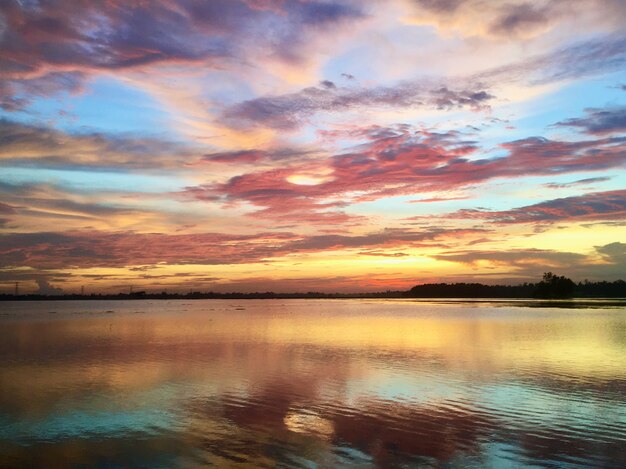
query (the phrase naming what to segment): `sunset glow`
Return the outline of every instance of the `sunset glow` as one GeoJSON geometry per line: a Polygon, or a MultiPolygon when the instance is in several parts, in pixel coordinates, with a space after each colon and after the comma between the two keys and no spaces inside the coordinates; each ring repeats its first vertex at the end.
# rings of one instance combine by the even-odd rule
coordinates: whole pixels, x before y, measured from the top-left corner
{"type": "Polygon", "coordinates": [[[155,0],[61,1],[7,0],[0,7],[0,293],[13,293],[17,281],[23,293],[94,293],[186,291],[365,292],[407,289],[418,283],[470,281],[507,284],[539,280],[545,270],[563,273],[575,280],[616,280],[626,273],[626,5],[620,0],[499,1],[479,0],[155,0]]]}

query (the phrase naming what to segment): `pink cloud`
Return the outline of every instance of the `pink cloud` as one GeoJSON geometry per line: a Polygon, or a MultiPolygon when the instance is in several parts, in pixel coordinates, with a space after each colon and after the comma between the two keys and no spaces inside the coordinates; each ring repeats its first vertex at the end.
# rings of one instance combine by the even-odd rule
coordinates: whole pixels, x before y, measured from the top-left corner
{"type": "Polygon", "coordinates": [[[506,156],[490,158],[471,158],[479,151],[474,142],[466,140],[458,133],[441,134],[425,131],[413,131],[404,126],[391,129],[371,128],[351,131],[367,135],[368,142],[355,148],[350,152],[333,156],[323,161],[249,173],[234,177],[225,183],[204,185],[187,188],[183,195],[200,200],[221,200],[232,203],[246,202],[259,207],[259,215],[271,217],[292,213],[297,220],[297,213],[327,211],[343,207],[352,203],[379,199],[383,197],[456,190],[488,181],[495,178],[517,178],[527,176],[563,174],[623,167],[626,162],[626,146],[622,138],[607,138],[569,142],[533,137],[502,144],[502,148],[507,152],[506,156]],[[295,184],[289,181],[300,173],[322,172],[326,175],[317,184],[305,185],[295,184]]]}

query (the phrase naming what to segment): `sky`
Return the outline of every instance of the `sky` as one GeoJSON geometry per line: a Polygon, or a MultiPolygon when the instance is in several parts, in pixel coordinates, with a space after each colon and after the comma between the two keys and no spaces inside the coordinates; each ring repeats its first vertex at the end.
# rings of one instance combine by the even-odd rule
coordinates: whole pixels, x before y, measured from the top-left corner
{"type": "Polygon", "coordinates": [[[580,281],[624,279],[626,266],[626,4],[620,0],[146,0],[3,0],[0,4],[0,292],[13,292],[17,281],[23,293],[114,293],[135,290],[179,292],[193,291],[361,292],[407,289],[419,283],[472,281],[493,285],[537,281],[546,270],[580,281]]]}

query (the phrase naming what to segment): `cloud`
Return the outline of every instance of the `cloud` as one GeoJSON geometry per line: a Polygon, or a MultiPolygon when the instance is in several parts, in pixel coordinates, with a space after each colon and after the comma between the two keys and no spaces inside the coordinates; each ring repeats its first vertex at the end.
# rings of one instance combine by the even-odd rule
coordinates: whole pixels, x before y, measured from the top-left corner
{"type": "Polygon", "coordinates": [[[20,212],[23,213],[27,211],[36,214],[37,217],[44,217],[48,216],[52,218],[72,217],[89,219],[97,217],[109,218],[118,215],[135,215],[137,211],[130,209],[95,203],[83,203],[65,199],[43,198],[30,198],[24,201],[31,207],[20,207],[20,212]]]}
{"type": "Polygon", "coordinates": [[[355,226],[365,223],[368,218],[361,216],[353,215],[340,211],[334,210],[326,211],[325,207],[341,206],[341,203],[327,205],[311,202],[301,201],[301,202],[287,207],[283,210],[275,210],[275,208],[270,208],[253,212],[250,216],[263,220],[271,219],[276,223],[291,223],[291,226],[313,226],[317,225],[340,226],[345,229],[351,226],[355,226]]]}
{"type": "Polygon", "coordinates": [[[540,85],[604,74],[621,70],[626,64],[626,37],[620,34],[610,34],[566,45],[555,50],[506,65],[490,69],[474,75],[470,79],[480,82],[492,84],[516,82],[531,85],[540,85]]]}
{"type": "MultiPolygon", "coordinates": [[[[234,177],[222,184],[210,184],[187,188],[181,195],[199,200],[222,201],[226,203],[246,202],[261,208],[255,215],[264,218],[292,219],[306,222],[316,218],[325,223],[338,221],[335,217],[344,217],[338,210],[360,197],[346,197],[346,192],[362,192],[361,198],[371,200],[395,191],[399,192],[417,177],[418,172],[438,165],[445,161],[441,153],[446,151],[450,159],[466,154],[472,144],[450,135],[448,143],[442,134],[414,133],[407,128],[400,127],[396,129],[363,129],[354,132],[373,132],[367,137],[372,142],[357,148],[357,152],[333,156],[324,162],[305,162],[291,166],[249,173],[234,177]]],[[[354,216],[344,221],[356,220],[354,216]]]]}
{"type": "Polygon", "coordinates": [[[300,3],[299,7],[293,10],[296,16],[300,18],[303,24],[328,25],[339,23],[346,18],[361,18],[365,15],[356,7],[356,4],[341,3],[336,1],[332,2],[305,1],[300,3]]]}
{"type": "Polygon", "coordinates": [[[583,254],[568,252],[561,252],[552,250],[530,249],[525,250],[489,251],[473,251],[467,250],[450,252],[433,256],[435,259],[470,264],[476,264],[480,262],[486,261],[496,265],[503,265],[509,267],[515,267],[527,269],[529,266],[537,271],[537,269],[545,269],[550,268],[554,269],[567,267],[574,263],[579,263],[585,260],[587,256],[583,254]]]}
{"type": "Polygon", "coordinates": [[[38,270],[23,268],[16,269],[10,268],[4,269],[0,268],[0,292],[5,293],[14,293],[14,283],[19,281],[19,291],[54,295],[64,293],[62,288],[53,286],[53,284],[62,285],[66,282],[75,279],[74,273],[49,271],[44,269],[38,270]],[[32,288],[36,285],[36,290],[29,288],[29,284],[32,288]]]}
{"type": "Polygon", "coordinates": [[[232,23],[236,8],[228,8],[228,2],[224,2],[223,9],[209,7],[216,2],[210,2],[204,10],[198,2],[176,5],[166,1],[155,1],[148,5],[141,2],[86,2],[61,1],[53,3],[33,4],[29,3],[9,2],[5,11],[6,28],[0,62],[4,77],[15,78],[72,68],[83,71],[102,69],[114,70],[167,61],[187,60],[192,61],[228,55],[229,51],[227,43],[217,35],[202,35],[202,27],[211,26],[216,28],[216,33],[220,31],[220,21],[224,24],[232,23]]]}
{"type": "Polygon", "coordinates": [[[259,97],[230,106],[223,111],[223,118],[234,127],[242,127],[260,125],[278,129],[295,129],[306,123],[309,118],[320,112],[343,112],[363,108],[392,108],[421,107],[439,109],[451,109],[468,108],[474,110],[486,109],[493,96],[480,87],[451,89],[442,84],[411,82],[401,83],[395,86],[382,86],[367,88],[360,88],[329,86],[323,82],[320,86],[305,88],[297,92],[283,95],[259,97]]]}
{"type": "Polygon", "coordinates": [[[411,203],[423,203],[444,202],[449,201],[466,200],[470,198],[469,196],[460,196],[456,197],[436,197],[420,199],[417,199],[409,201],[411,203]]]}
{"type": "Polygon", "coordinates": [[[549,21],[549,13],[547,8],[537,8],[536,6],[526,3],[519,3],[521,4],[507,5],[503,9],[502,13],[493,21],[489,27],[490,32],[497,36],[507,36],[522,37],[528,33],[532,33],[546,25],[549,21]]]}
{"type": "MultiPolygon", "coordinates": [[[[0,195],[12,204],[10,216],[5,220],[5,224],[11,223],[12,229],[29,230],[38,230],[53,224],[62,223],[66,229],[85,227],[94,227],[111,228],[117,226],[137,225],[141,223],[148,224],[156,219],[162,223],[167,221],[167,214],[148,208],[141,209],[133,206],[126,205],[118,200],[113,200],[113,193],[95,196],[91,193],[64,191],[54,186],[42,184],[21,186],[18,194],[3,190],[0,183],[0,195]]],[[[4,213],[0,203],[0,216],[4,213]]]]}
{"type": "MultiPolygon", "coordinates": [[[[508,161],[514,164],[512,170],[525,174],[554,174],[581,171],[589,171],[606,169],[623,166],[626,161],[626,155],[624,151],[626,143],[626,138],[608,138],[573,141],[566,141],[552,140],[542,137],[529,137],[500,145],[509,152],[509,156],[502,162],[508,161]],[[524,164],[536,166],[525,170],[524,164]]],[[[514,175],[504,168],[500,168],[503,174],[514,175]]]]}
{"type": "Polygon", "coordinates": [[[619,220],[626,219],[626,190],[618,190],[616,191],[598,192],[577,196],[555,199],[536,204],[503,211],[463,210],[444,216],[448,218],[481,219],[500,224],[533,223],[548,223],[599,220],[619,220]]]}
{"type": "MultiPolygon", "coordinates": [[[[4,227],[10,223],[11,223],[14,217],[18,212],[15,207],[9,204],[0,202],[0,227],[4,227]],[[11,218],[8,218],[9,215],[11,215],[11,218]]],[[[2,187],[0,184],[0,191],[2,187]]]]}
{"type": "Polygon", "coordinates": [[[360,248],[373,246],[386,247],[409,245],[453,236],[471,235],[485,231],[483,230],[468,230],[460,229],[456,230],[431,228],[420,231],[409,231],[401,229],[386,229],[379,232],[371,233],[364,235],[341,235],[337,234],[319,235],[313,235],[297,240],[291,241],[288,245],[289,249],[296,251],[322,251],[336,249],[343,249],[360,248]]]}
{"type": "Polygon", "coordinates": [[[305,59],[303,50],[311,36],[342,23],[361,20],[364,16],[356,2],[301,0],[286,2],[269,2],[230,0],[181,0],[76,2],[72,0],[61,0],[54,2],[4,2],[0,22],[3,26],[0,53],[1,103],[7,111],[25,107],[32,98],[29,93],[45,97],[61,89],[76,89],[74,80],[64,84],[51,78],[63,76],[79,80],[90,74],[163,64],[200,64],[215,68],[231,61],[246,62],[261,50],[283,60],[297,62],[305,59]]]}
{"type": "Polygon", "coordinates": [[[410,19],[412,23],[433,25],[443,32],[452,31],[467,37],[484,37],[496,40],[522,39],[527,40],[535,38],[560,26],[566,28],[577,21],[583,23],[586,30],[617,30],[622,19],[626,16],[626,9],[619,0],[536,0],[531,2],[526,0],[516,0],[505,2],[493,0],[407,0],[412,14],[410,19]]]}
{"type": "Polygon", "coordinates": [[[238,150],[240,151],[224,152],[220,152],[206,155],[202,157],[202,160],[208,162],[215,162],[232,164],[247,164],[256,163],[267,158],[267,152],[260,150],[238,150]]]}
{"type": "Polygon", "coordinates": [[[242,129],[258,126],[282,130],[293,130],[309,123],[311,118],[320,113],[335,113],[365,109],[372,110],[403,108],[420,108],[444,110],[469,109],[474,111],[487,110],[494,98],[495,89],[504,84],[516,83],[531,86],[596,75],[622,69],[626,64],[626,36],[610,35],[568,45],[557,50],[506,65],[489,69],[470,76],[461,76],[444,79],[423,78],[399,82],[393,85],[361,86],[338,86],[334,83],[324,81],[318,86],[307,87],[295,92],[285,94],[262,96],[227,106],[221,113],[222,121],[234,128],[242,129]]]}
{"type": "Polygon", "coordinates": [[[375,251],[372,250],[368,251],[362,251],[357,254],[365,256],[384,257],[398,258],[401,257],[407,257],[410,255],[409,254],[402,252],[395,252],[379,251],[375,251]]]}
{"type": "Polygon", "coordinates": [[[115,267],[163,263],[198,264],[232,264],[258,261],[273,254],[276,250],[271,243],[292,235],[281,234],[262,234],[255,236],[236,236],[213,233],[192,234],[188,235],[142,234],[123,232],[84,231],[59,233],[48,232],[11,234],[0,235],[2,246],[0,250],[0,266],[28,266],[42,269],[58,269],[69,265],[77,267],[115,267]]]}
{"type": "Polygon", "coordinates": [[[500,146],[508,153],[502,157],[483,158],[477,157],[478,149],[474,141],[457,132],[440,133],[414,129],[401,125],[394,127],[376,127],[354,128],[348,134],[365,138],[367,143],[354,147],[350,151],[321,160],[243,174],[232,178],[224,183],[189,187],[180,195],[199,200],[222,201],[226,203],[248,203],[260,208],[259,215],[269,218],[287,213],[296,214],[335,210],[354,203],[374,200],[389,196],[422,194],[437,191],[457,190],[498,178],[512,179],[526,176],[562,174],[603,170],[625,166],[626,161],[625,140],[618,138],[593,139],[569,142],[533,137],[505,143],[500,146]],[[312,184],[297,184],[292,181],[300,174],[317,175],[312,184]]]}
{"type": "Polygon", "coordinates": [[[45,269],[116,267],[162,264],[199,264],[206,265],[255,263],[292,254],[351,249],[414,246],[430,241],[474,235],[485,230],[463,230],[434,228],[417,231],[400,229],[391,229],[359,235],[298,235],[287,232],[267,232],[248,235],[213,233],[180,234],[86,231],[19,233],[0,233],[0,269],[11,266],[45,269]]]}
{"type": "Polygon", "coordinates": [[[9,111],[18,111],[28,106],[36,97],[47,97],[55,95],[61,92],[77,93],[82,90],[82,84],[85,79],[85,74],[81,72],[50,72],[33,78],[11,79],[2,79],[0,74],[0,108],[9,111]]]}
{"type": "Polygon", "coordinates": [[[475,266],[487,263],[493,268],[506,268],[511,273],[533,280],[539,278],[543,272],[550,270],[561,272],[577,281],[584,279],[613,279],[623,278],[626,271],[626,243],[615,242],[602,246],[597,246],[594,251],[586,254],[539,249],[483,250],[468,250],[454,251],[432,256],[438,260],[453,262],[475,266]]]}
{"type": "Polygon", "coordinates": [[[277,162],[285,162],[297,159],[303,159],[314,156],[317,152],[310,150],[291,148],[278,148],[269,150],[249,149],[205,154],[198,162],[209,163],[238,164],[255,164],[277,162]]]}
{"type": "Polygon", "coordinates": [[[544,184],[544,187],[555,189],[559,189],[572,187],[576,186],[587,185],[604,182],[611,180],[611,177],[595,177],[593,178],[586,178],[570,182],[564,183],[548,183],[544,184]]]}
{"type": "Polygon", "coordinates": [[[31,125],[0,119],[0,159],[5,166],[76,169],[143,170],[167,167],[181,167],[184,163],[197,160],[200,155],[199,150],[183,144],[167,141],[161,139],[128,135],[116,135],[96,132],[68,133],[51,128],[38,125],[31,125]]]}
{"type": "MultiPolygon", "coordinates": [[[[393,9],[409,0],[397,0],[387,7],[376,1],[330,0],[295,0],[287,2],[263,0],[156,0],[147,3],[139,0],[82,2],[60,0],[56,2],[5,2],[0,23],[4,24],[0,49],[0,106],[9,111],[24,109],[36,97],[47,97],[63,91],[79,92],[85,80],[96,74],[142,69],[149,72],[154,66],[187,65],[213,69],[234,69],[240,66],[267,67],[275,62],[297,67],[319,55],[318,40],[362,22],[385,8],[393,9]]],[[[469,77],[460,77],[452,81],[438,80],[435,85],[416,80],[395,85],[346,88],[324,79],[321,88],[309,87],[297,92],[248,100],[225,109],[223,115],[234,125],[264,121],[273,128],[293,128],[297,122],[318,111],[330,112],[367,106],[374,107],[424,106],[446,109],[461,107],[484,109],[494,93],[469,77]],[[280,120],[281,111],[290,114],[280,120]]],[[[585,0],[534,3],[517,1],[507,3],[473,0],[434,2],[429,0],[410,2],[418,9],[420,21],[463,30],[461,23],[481,28],[485,34],[513,38],[531,36],[547,29],[564,18],[588,18],[605,25],[612,22],[621,27],[626,10],[621,1],[599,0],[598,4],[585,0]]],[[[534,59],[483,73],[482,79],[517,75],[522,79],[533,77],[536,82],[551,81],[621,69],[624,64],[624,38],[619,35],[620,28],[603,27],[601,33],[618,33],[558,50],[534,59]]],[[[354,75],[343,73],[347,82],[354,85],[354,75]]]]}
{"type": "Polygon", "coordinates": [[[626,106],[618,106],[620,107],[607,108],[603,109],[593,108],[585,109],[586,117],[568,119],[557,123],[556,126],[567,127],[573,127],[579,129],[588,134],[599,135],[603,135],[615,133],[622,133],[626,132],[626,106]]]}
{"type": "Polygon", "coordinates": [[[615,272],[620,278],[624,278],[626,270],[626,243],[616,242],[601,246],[596,246],[596,250],[609,265],[616,267],[615,272]]]}
{"type": "Polygon", "coordinates": [[[16,213],[15,208],[13,206],[3,203],[0,202],[0,214],[12,214],[16,213]]]}
{"type": "Polygon", "coordinates": [[[35,280],[38,286],[38,290],[34,293],[44,295],[60,295],[64,293],[62,288],[55,287],[44,277],[40,277],[35,280]]]}

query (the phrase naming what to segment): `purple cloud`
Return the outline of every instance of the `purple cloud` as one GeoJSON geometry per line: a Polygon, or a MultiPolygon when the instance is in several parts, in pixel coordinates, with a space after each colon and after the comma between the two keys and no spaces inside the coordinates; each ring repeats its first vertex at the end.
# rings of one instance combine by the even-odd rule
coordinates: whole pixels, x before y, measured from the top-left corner
{"type": "Polygon", "coordinates": [[[139,0],[78,2],[71,0],[61,0],[53,2],[30,2],[8,1],[3,3],[0,12],[0,23],[3,27],[0,45],[0,103],[6,111],[24,108],[33,96],[48,96],[61,90],[76,90],[76,81],[98,71],[134,68],[156,64],[201,63],[211,66],[218,66],[228,60],[247,61],[249,53],[262,49],[291,62],[304,60],[303,49],[311,35],[343,22],[358,21],[364,17],[357,2],[336,0],[327,2],[311,0],[267,3],[265,9],[259,2],[239,0],[157,0],[146,2],[139,0]]]}
{"type": "Polygon", "coordinates": [[[244,127],[252,125],[261,125],[281,129],[293,129],[302,125],[311,117],[320,112],[342,112],[363,108],[423,107],[441,109],[451,109],[468,108],[474,110],[486,109],[493,96],[481,88],[467,89],[450,89],[445,86],[438,86],[415,83],[405,83],[390,87],[381,86],[372,88],[353,88],[337,87],[333,82],[322,82],[321,86],[304,88],[300,91],[289,94],[256,98],[233,105],[224,110],[223,116],[233,127],[244,127]]]}
{"type": "Polygon", "coordinates": [[[555,199],[536,204],[503,211],[467,210],[462,210],[445,216],[448,217],[486,220],[500,224],[531,223],[547,223],[594,220],[619,220],[626,219],[626,190],[619,190],[615,191],[599,192],[577,196],[555,199]]]}
{"type": "Polygon", "coordinates": [[[542,84],[619,70],[626,65],[626,38],[621,36],[607,36],[567,46],[559,50],[505,66],[487,70],[473,76],[456,78],[454,86],[430,80],[417,80],[401,82],[391,86],[349,87],[328,86],[323,83],[317,87],[308,87],[293,93],[271,96],[263,96],[228,106],[222,113],[224,121],[237,128],[258,125],[281,129],[292,129],[300,127],[316,114],[323,112],[342,112],[366,108],[402,108],[419,107],[449,110],[463,108],[474,110],[488,109],[490,101],[496,97],[489,91],[502,82],[516,81],[532,84],[542,84]]]}
{"type": "Polygon", "coordinates": [[[548,8],[538,8],[528,3],[518,3],[520,4],[504,5],[501,13],[490,26],[490,31],[495,34],[501,36],[521,36],[527,31],[548,23],[550,19],[548,8]]]}
{"type": "Polygon", "coordinates": [[[618,106],[620,107],[602,108],[604,109],[594,108],[585,109],[586,117],[568,119],[557,123],[556,126],[567,127],[574,127],[588,134],[601,135],[616,133],[622,133],[626,132],[626,106],[618,106]]]}

